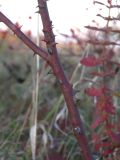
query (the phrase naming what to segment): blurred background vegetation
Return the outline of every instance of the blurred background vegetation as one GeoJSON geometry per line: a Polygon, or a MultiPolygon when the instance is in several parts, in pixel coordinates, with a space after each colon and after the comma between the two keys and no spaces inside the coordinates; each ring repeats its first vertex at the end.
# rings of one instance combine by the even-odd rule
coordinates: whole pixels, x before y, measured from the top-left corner
{"type": "MultiPolygon", "coordinates": [[[[33,62],[35,57],[33,52],[29,49],[9,30],[5,31],[1,30],[0,33],[0,160],[30,160],[32,156],[30,140],[31,117],[33,105],[32,101],[33,85],[33,77],[36,73],[33,62]]],[[[80,156],[79,147],[74,137],[68,114],[67,108],[60,90],[59,85],[50,68],[45,66],[44,62],[40,58],[40,70],[36,72],[38,72],[40,76],[39,82],[38,105],[38,110],[37,141],[36,160],[80,160],[80,156]]],[[[66,39],[66,40],[57,44],[58,51],[63,68],[68,78],[73,85],[76,103],[79,110],[84,124],[91,148],[93,143],[92,140],[91,135],[93,131],[91,127],[91,124],[94,118],[94,113],[95,107],[93,102],[93,98],[87,96],[84,92],[85,88],[92,85],[96,81],[90,73],[90,68],[85,67],[80,64],[80,59],[84,56],[90,54],[94,54],[99,55],[102,51],[102,46],[94,46],[85,42],[84,40],[71,38],[67,37],[67,35],[63,35],[66,39]]],[[[119,87],[118,87],[120,75],[118,71],[118,76],[113,80],[112,78],[112,85],[117,91],[115,95],[115,101],[117,108],[118,113],[120,113],[119,104],[119,87]]],[[[92,39],[96,33],[97,38],[102,37],[98,33],[88,32],[88,38],[92,39]]],[[[114,57],[119,63],[119,48],[114,48],[116,52],[114,57]]],[[[30,31],[24,33],[35,42],[37,40],[32,36],[30,31]]],[[[44,41],[40,41],[40,46],[45,47],[44,41]]],[[[71,37],[75,34],[73,30],[71,30],[71,37]]],[[[93,66],[92,71],[97,70],[93,66]]],[[[40,39],[44,38],[41,35],[40,39]]]]}
{"type": "MultiPolygon", "coordinates": [[[[32,80],[33,76],[32,72],[33,68],[33,62],[34,56],[33,52],[29,49],[9,30],[5,31],[1,30],[0,33],[0,160],[26,160],[31,159],[31,150],[29,133],[30,131],[30,117],[32,110],[32,100],[33,82],[32,80]]],[[[37,145],[37,159],[44,160],[59,160],[68,159],[72,160],[75,159],[79,159],[79,148],[73,135],[71,125],[70,127],[69,119],[66,107],[60,90],[59,85],[51,71],[48,67],[44,72],[40,79],[39,84],[39,91],[38,112],[37,145]]],[[[65,72],[69,79],[74,83],[78,81],[80,77],[81,68],[79,68],[79,63],[81,55],[81,50],[78,44],[71,41],[65,43],[63,42],[57,45],[60,58],[65,72]]],[[[91,100],[82,93],[76,90],[76,97],[79,108],[79,101],[81,98],[81,113],[83,112],[84,120],[85,118],[86,128],[89,130],[89,124],[91,120],[91,111],[90,104],[91,100]]],[[[34,37],[32,37],[29,30],[26,34],[35,41],[36,41],[34,37]]],[[[42,70],[41,67],[39,72],[41,76],[42,70]]],[[[44,43],[40,42],[42,46],[44,47],[44,43]]],[[[41,63],[43,65],[44,62],[42,60],[41,63]]]]}

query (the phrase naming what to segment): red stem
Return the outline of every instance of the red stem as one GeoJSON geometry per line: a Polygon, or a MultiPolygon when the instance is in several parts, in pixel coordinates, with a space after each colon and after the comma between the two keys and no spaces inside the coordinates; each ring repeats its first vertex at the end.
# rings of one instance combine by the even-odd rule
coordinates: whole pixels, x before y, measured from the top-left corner
{"type": "Polygon", "coordinates": [[[65,99],[68,109],[70,117],[71,122],[75,136],[82,150],[84,160],[92,160],[92,156],[88,146],[88,142],[84,132],[83,126],[82,122],[80,118],[79,112],[76,105],[74,101],[73,89],[71,84],[69,82],[65,75],[60,63],[58,55],[55,41],[55,37],[52,30],[53,26],[52,27],[52,22],[50,19],[50,18],[47,6],[46,0],[38,0],[39,13],[40,13],[43,25],[43,30],[48,51],[50,58],[50,64],[56,77],[60,83],[61,89],[65,99]]]}

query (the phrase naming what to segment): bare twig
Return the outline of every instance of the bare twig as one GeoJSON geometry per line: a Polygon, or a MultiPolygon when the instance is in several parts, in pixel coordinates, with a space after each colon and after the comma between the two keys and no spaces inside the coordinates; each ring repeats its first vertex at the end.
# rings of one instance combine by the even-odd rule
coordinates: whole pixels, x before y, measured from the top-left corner
{"type": "Polygon", "coordinates": [[[93,26],[85,26],[85,28],[97,31],[105,32],[109,32],[120,33],[120,29],[114,29],[110,27],[107,28],[103,27],[105,28],[100,28],[93,26]]]}

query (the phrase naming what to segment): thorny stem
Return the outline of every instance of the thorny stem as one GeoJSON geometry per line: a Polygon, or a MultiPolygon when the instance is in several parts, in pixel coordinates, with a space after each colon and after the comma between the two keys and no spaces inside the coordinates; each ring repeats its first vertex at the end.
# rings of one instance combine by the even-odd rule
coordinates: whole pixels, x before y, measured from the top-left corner
{"type": "Polygon", "coordinates": [[[65,99],[68,109],[73,130],[77,140],[82,150],[84,160],[92,160],[92,156],[90,151],[89,151],[87,138],[86,137],[84,131],[82,122],[80,118],[79,112],[77,109],[77,107],[74,101],[73,87],[72,86],[69,82],[65,75],[60,63],[57,51],[55,40],[55,36],[52,30],[53,26],[52,27],[52,22],[50,19],[48,10],[46,1],[44,0],[38,0],[39,13],[40,13],[43,25],[43,30],[45,38],[45,40],[48,51],[50,58],[50,64],[53,70],[53,72],[56,77],[60,83],[61,89],[65,99]]]}
{"type": "Polygon", "coordinates": [[[79,112],[75,103],[74,99],[73,88],[66,77],[60,63],[57,51],[55,40],[55,35],[53,34],[52,27],[52,23],[50,20],[49,14],[46,2],[46,0],[38,0],[39,13],[40,13],[43,25],[43,30],[45,38],[46,46],[47,44],[48,53],[43,50],[42,48],[37,46],[26,36],[24,34],[20,29],[21,28],[16,27],[4,14],[0,12],[0,21],[7,25],[23,42],[37,54],[43,58],[51,67],[53,71],[54,74],[58,80],[60,84],[63,95],[64,95],[65,101],[67,105],[69,113],[72,126],[74,134],[80,147],[82,151],[82,153],[81,151],[84,160],[92,160],[92,155],[89,149],[88,145],[88,141],[84,132],[83,125],[82,121],[80,117],[79,112]]]}

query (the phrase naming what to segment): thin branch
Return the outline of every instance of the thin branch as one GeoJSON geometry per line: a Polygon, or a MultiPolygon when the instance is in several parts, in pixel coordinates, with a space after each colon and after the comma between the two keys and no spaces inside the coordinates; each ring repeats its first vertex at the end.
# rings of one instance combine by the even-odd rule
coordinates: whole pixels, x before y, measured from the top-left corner
{"type": "Polygon", "coordinates": [[[120,8],[120,5],[112,5],[108,8],[120,8]]]}
{"type": "Polygon", "coordinates": [[[0,22],[2,22],[8,26],[14,33],[15,35],[16,33],[16,36],[20,38],[30,49],[32,49],[34,53],[39,55],[40,56],[45,60],[49,62],[49,60],[48,53],[41,48],[39,47],[33,42],[21,31],[19,27],[18,27],[14,24],[1,12],[0,13],[0,22]]]}
{"type": "Polygon", "coordinates": [[[107,46],[112,45],[114,46],[115,45],[120,45],[119,43],[107,41],[100,41],[96,39],[94,40],[88,40],[85,42],[95,45],[107,46]]]}
{"type": "Polygon", "coordinates": [[[120,21],[120,18],[113,17],[107,16],[109,17],[105,17],[100,14],[95,15],[99,17],[100,17],[105,20],[107,21],[111,21],[115,20],[116,21],[120,21]]]}
{"type": "Polygon", "coordinates": [[[98,4],[104,6],[109,9],[114,8],[120,8],[120,5],[109,5],[111,6],[105,5],[105,4],[98,1],[94,1],[94,4],[98,4]]]}
{"type": "Polygon", "coordinates": [[[120,30],[118,29],[114,29],[110,27],[108,28],[103,27],[105,28],[100,28],[93,26],[85,26],[85,28],[97,31],[108,32],[120,33],[120,30]]]}

